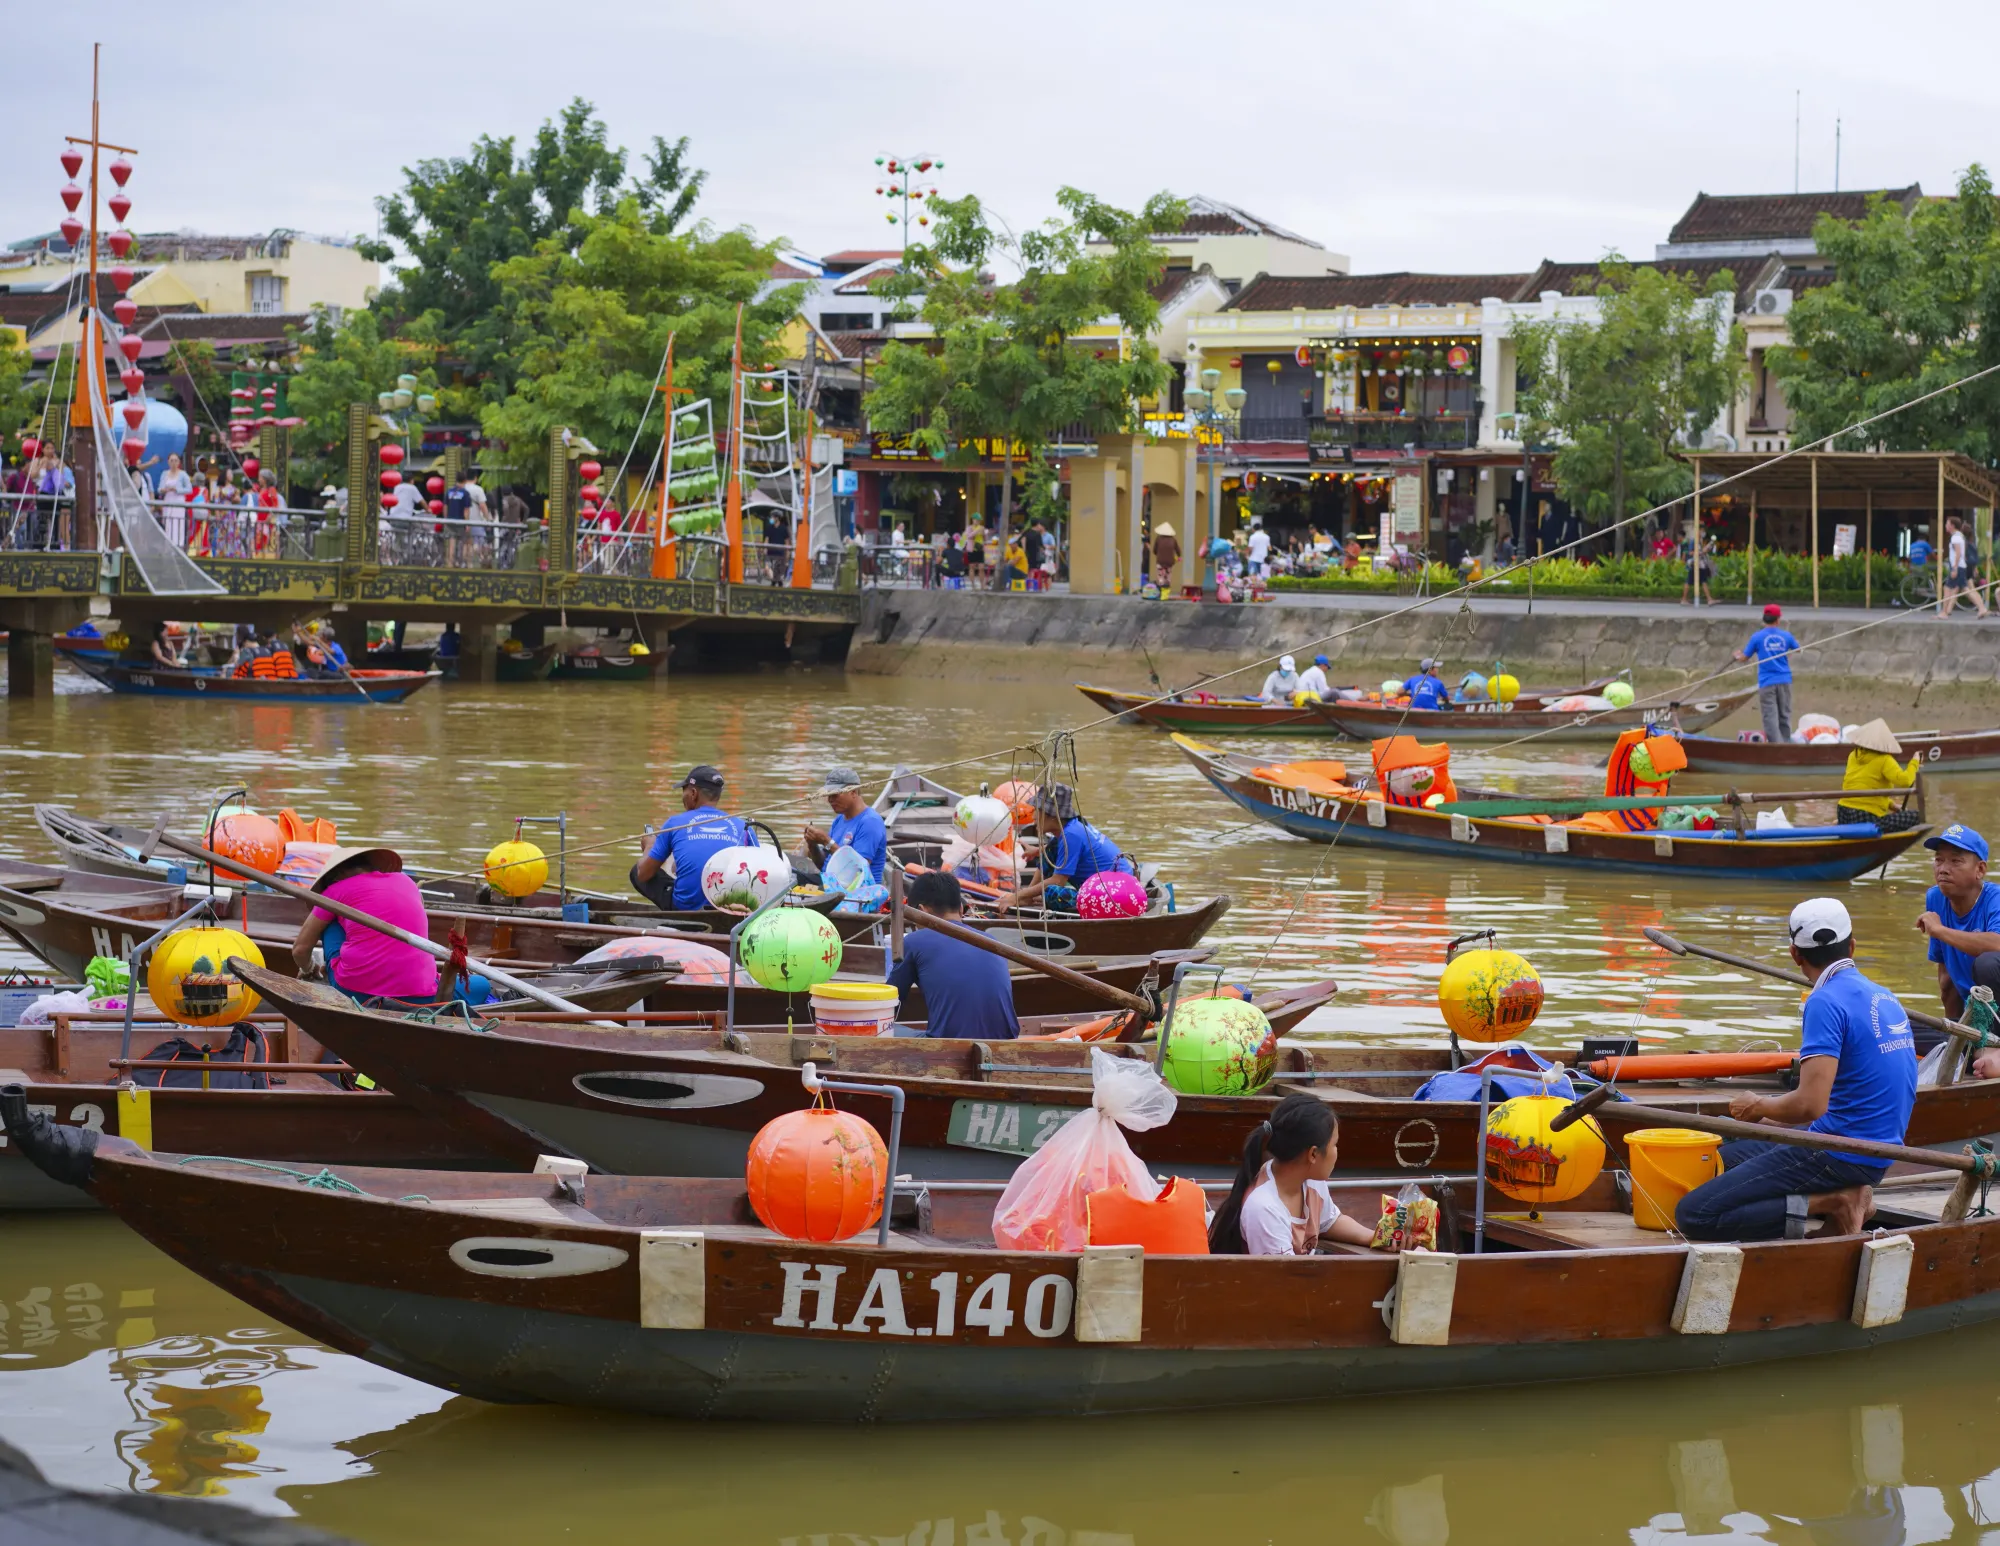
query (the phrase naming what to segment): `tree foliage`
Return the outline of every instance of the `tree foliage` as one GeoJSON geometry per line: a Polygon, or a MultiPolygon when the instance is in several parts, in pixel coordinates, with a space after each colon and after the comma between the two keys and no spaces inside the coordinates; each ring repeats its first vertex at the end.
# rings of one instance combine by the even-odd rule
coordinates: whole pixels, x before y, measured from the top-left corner
{"type": "Polygon", "coordinates": [[[39,383],[31,384],[26,380],[32,363],[28,351],[17,344],[11,333],[0,333],[0,441],[10,441],[33,423],[38,423],[42,411],[45,388],[39,383]]]}
{"type": "MultiPolygon", "coordinates": [[[[1809,443],[1901,406],[2000,360],[2000,214],[1988,173],[1976,163],[1960,177],[1957,199],[1924,201],[1908,214],[1898,204],[1877,198],[1858,223],[1820,217],[1814,243],[1837,267],[1835,282],[1799,295],[1788,314],[1789,344],[1766,355],[1791,408],[1793,444],[1809,443]]],[[[1835,449],[1956,449],[1988,465],[2000,457],[2000,381],[1989,377],[1892,417],[1836,444],[1835,449]]]]}
{"type": "Polygon", "coordinates": [[[655,386],[669,335],[674,335],[675,406],[705,397],[713,399],[717,429],[723,428],[729,403],[731,358],[740,304],[744,360],[749,368],[765,368],[777,359],[779,333],[797,311],[799,287],[782,287],[763,295],[778,248],[743,231],[715,232],[703,225],[686,232],[669,231],[642,200],[629,196],[604,213],[581,217],[573,245],[569,230],[546,237],[535,250],[496,267],[499,308],[518,367],[511,392],[481,414],[484,432],[512,447],[524,471],[535,447],[555,426],[571,427],[597,445],[616,466],[637,435],[636,467],[644,467],[663,436],[663,419],[655,386]]]}
{"type": "Polygon", "coordinates": [[[922,295],[920,315],[933,335],[920,342],[891,341],[884,347],[867,404],[871,424],[892,432],[907,432],[941,462],[971,460],[966,442],[1000,441],[1004,468],[1000,535],[1004,546],[1011,502],[1015,451],[1038,463],[1048,442],[1067,425],[1104,435],[1129,427],[1138,400],[1159,393],[1170,376],[1150,338],[1159,316],[1152,292],[1165,260],[1152,235],[1179,228],[1186,207],[1162,193],[1134,214],[1070,187],[1057,194],[1063,214],[1017,237],[996,227],[976,197],[934,202],[935,238],[908,250],[901,274],[883,288],[898,302],[922,295]],[[1015,282],[998,283],[990,270],[998,259],[1020,272],[1015,282]],[[1082,335],[1115,321],[1124,337],[1082,335]]]}
{"type": "MultiPolygon", "coordinates": [[[[287,399],[293,413],[306,421],[292,433],[293,481],[304,485],[330,478],[344,483],[348,406],[358,402],[373,403],[380,392],[393,388],[400,374],[415,374],[425,391],[438,391],[437,363],[445,350],[436,312],[414,319],[391,336],[385,334],[382,318],[371,309],[349,313],[340,327],[334,327],[324,311],[317,312],[312,327],[295,334],[300,370],[287,386],[287,399]]],[[[450,417],[451,396],[441,393],[445,410],[450,417]]]]}
{"type": "MultiPolygon", "coordinates": [[[[1692,489],[1691,475],[1671,454],[1676,447],[1693,444],[1735,396],[1744,370],[1741,328],[1718,324],[1733,306],[1734,279],[1725,269],[1703,293],[1690,278],[1657,267],[1632,265],[1614,256],[1602,265],[1599,318],[1517,324],[1514,330],[1522,382],[1520,405],[1531,441],[1560,443],[1553,470],[1564,499],[1598,525],[1621,521],[1692,489]]],[[[1614,551],[1624,553],[1626,528],[1617,527],[1614,551]]]]}

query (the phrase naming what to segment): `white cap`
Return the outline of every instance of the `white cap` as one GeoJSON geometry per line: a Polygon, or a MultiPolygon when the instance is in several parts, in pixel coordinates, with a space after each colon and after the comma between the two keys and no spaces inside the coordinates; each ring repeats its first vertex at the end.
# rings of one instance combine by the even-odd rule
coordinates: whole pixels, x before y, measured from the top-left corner
{"type": "Polygon", "coordinates": [[[1852,925],[1850,916],[1842,901],[1829,897],[1818,897],[1801,902],[1790,912],[1789,933],[1791,944],[1803,950],[1840,942],[1852,937],[1852,925]]]}
{"type": "Polygon", "coordinates": [[[1280,671],[1288,673],[1295,672],[1296,668],[1295,658],[1289,654],[1281,657],[1279,664],[1280,671]]]}

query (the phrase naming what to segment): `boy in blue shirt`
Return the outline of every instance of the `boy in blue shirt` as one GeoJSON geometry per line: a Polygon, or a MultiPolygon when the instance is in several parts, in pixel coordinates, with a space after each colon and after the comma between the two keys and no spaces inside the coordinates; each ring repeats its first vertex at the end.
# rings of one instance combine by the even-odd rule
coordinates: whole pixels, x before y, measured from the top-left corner
{"type": "MultiPolygon", "coordinates": [[[[903,959],[892,968],[887,980],[906,995],[914,988],[923,994],[927,1037],[996,1040],[1018,1038],[1019,1028],[1006,961],[993,953],[921,926],[921,916],[907,916],[916,926],[905,938],[903,959]]],[[[928,913],[952,922],[962,922],[963,895],[958,880],[946,872],[928,872],[913,879],[907,898],[915,914],[928,913]]]]}
{"type": "MultiPolygon", "coordinates": [[[[1765,1121],[1841,1137],[1889,1143],[1903,1143],[1916,1092],[1917,1058],[1909,1017],[1894,996],[1862,975],[1853,961],[1852,919],[1838,899],[1816,898],[1797,905],[1789,919],[1790,954],[1811,984],[1803,1009],[1798,1088],[1775,1097],[1741,1093],[1731,1101],[1730,1115],[1740,1121],[1765,1121]]],[[[1740,1241],[1803,1237],[1808,1217],[1824,1217],[1832,1234],[1854,1234],[1864,1226],[1872,1208],[1872,1187],[1887,1169],[1887,1163],[1859,1156],[1741,1139],[1722,1145],[1723,1173],[1680,1199],[1675,1224],[1692,1241],[1740,1241]]]]}
{"type": "Polygon", "coordinates": [[[718,808],[725,781],[718,770],[707,764],[695,766],[682,783],[683,811],[663,822],[645,856],[634,867],[629,878],[635,890],[661,909],[685,911],[702,910],[708,905],[701,885],[702,867],[713,854],[727,847],[751,845],[754,840],[745,822],[718,808]],[[662,872],[669,857],[675,866],[671,879],[662,872]]]}
{"type": "Polygon", "coordinates": [[[1052,886],[1075,888],[1097,873],[1114,870],[1136,875],[1132,861],[1121,853],[1116,844],[1077,814],[1073,790],[1066,784],[1051,784],[1039,794],[1037,804],[1037,825],[1042,841],[1038,862],[1043,876],[1009,895],[997,898],[993,904],[997,909],[1022,908],[1037,900],[1052,886]]]}
{"type": "MultiPolygon", "coordinates": [[[[1940,999],[1947,1017],[1963,1020],[1971,988],[1982,983],[2000,995],[2000,886],[1986,879],[1989,850],[1984,836],[1966,825],[1955,823],[1924,841],[1933,854],[1933,881],[1916,927],[1928,939],[1928,959],[1936,965],[1940,999]]],[[[1981,1078],[2000,1073],[2000,1053],[1986,1052],[1974,1061],[1981,1078]]],[[[1931,1046],[1942,1040],[1942,1033],[1930,1032],[1925,1037],[1931,1046]]]]}
{"type": "Polygon", "coordinates": [[[1767,742],[1788,742],[1791,735],[1791,691],[1793,678],[1788,656],[1801,648],[1798,639],[1776,625],[1782,617],[1782,610],[1776,603],[1764,607],[1763,617],[1766,626],[1752,635],[1741,652],[1734,657],[1738,661],[1758,660],[1759,698],[1764,735],[1767,742]]]}
{"type": "Polygon", "coordinates": [[[868,805],[861,796],[859,776],[849,767],[835,767],[827,772],[821,790],[833,814],[829,826],[824,829],[806,825],[803,835],[805,848],[813,863],[823,869],[834,850],[849,846],[868,863],[871,879],[876,884],[883,883],[887,854],[887,831],[882,816],[868,805]]]}
{"type": "Polygon", "coordinates": [[[1418,673],[1408,678],[1404,684],[1404,691],[1409,696],[1411,709],[1436,709],[1446,704],[1448,693],[1445,684],[1436,673],[1436,660],[1426,659],[1420,662],[1418,673]]]}

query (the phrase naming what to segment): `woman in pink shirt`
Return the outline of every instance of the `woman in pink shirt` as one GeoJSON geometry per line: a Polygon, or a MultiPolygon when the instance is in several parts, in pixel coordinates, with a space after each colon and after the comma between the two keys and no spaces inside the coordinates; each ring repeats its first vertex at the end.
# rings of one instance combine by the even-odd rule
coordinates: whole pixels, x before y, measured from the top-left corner
{"type": "MultiPolygon", "coordinates": [[[[428,1004],[439,997],[439,973],[436,959],[415,947],[365,926],[348,924],[321,908],[311,910],[292,943],[295,960],[305,963],[315,945],[323,947],[328,980],[343,992],[359,999],[391,999],[428,1004]]],[[[393,849],[337,849],[310,889],[421,937],[429,938],[428,918],[416,883],[404,872],[401,858],[393,849]]]]}

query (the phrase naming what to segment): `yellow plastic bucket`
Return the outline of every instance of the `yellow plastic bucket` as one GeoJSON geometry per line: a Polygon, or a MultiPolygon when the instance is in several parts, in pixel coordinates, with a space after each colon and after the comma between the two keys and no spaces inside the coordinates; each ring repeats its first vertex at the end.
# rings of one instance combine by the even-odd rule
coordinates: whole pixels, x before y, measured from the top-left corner
{"type": "Polygon", "coordinates": [[[1714,1135],[1689,1129],[1655,1128],[1630,1132],[1625,1138],[1633,1189],[1633,1221],[1638,1228],[1663,1231],[1674,1228],[1674,1211],[1681,1197],[1721,1173],[1720,1147],[1722,1140],[1714,1135]]]}
{"type": "Polygon", "coordinates": [[[811,988],[809,996],[817,1029],[824,1035],[884,1035],[895,1020],[899,1001],[899,990],[885,983],[829,982],[811,988]]]}

